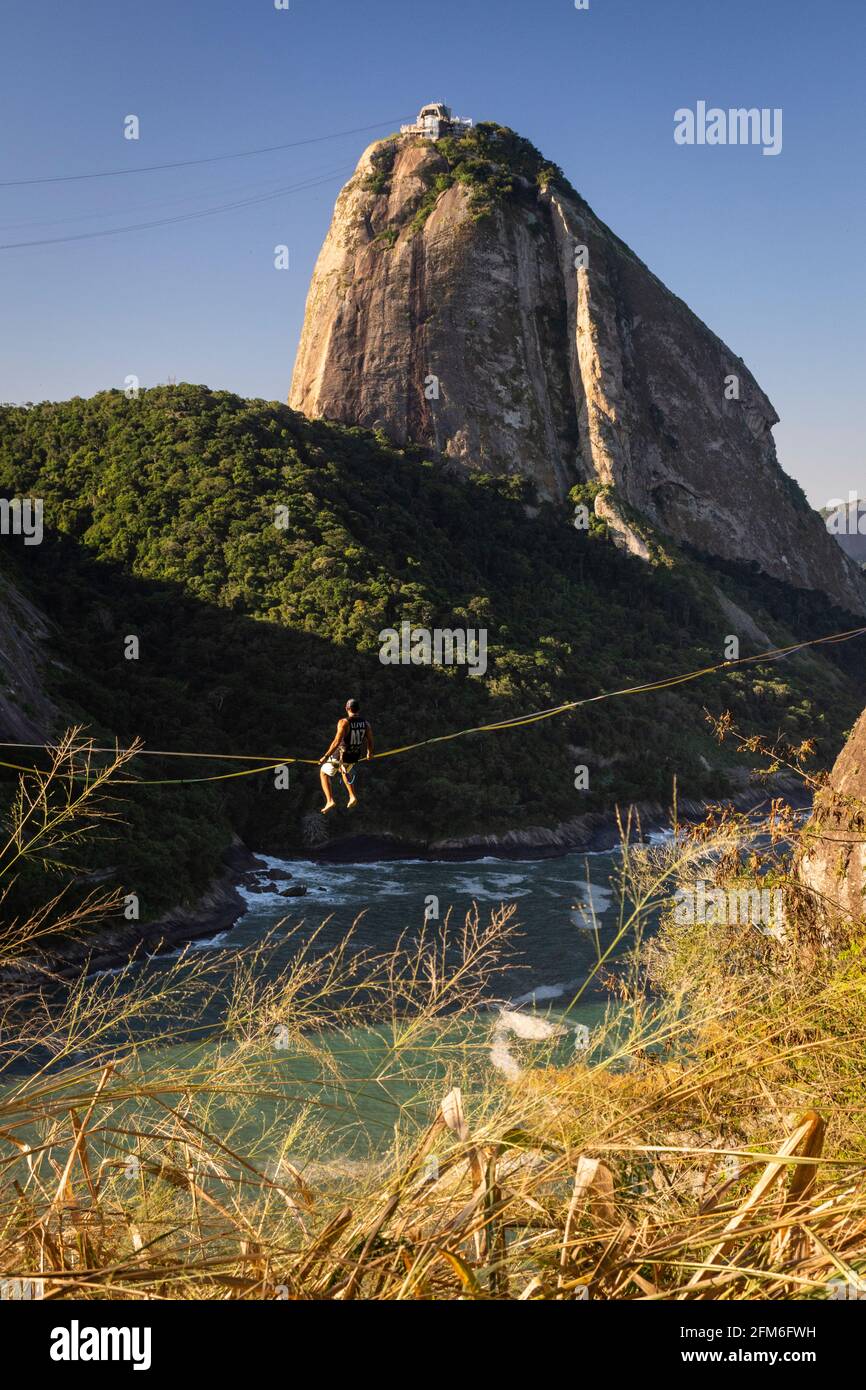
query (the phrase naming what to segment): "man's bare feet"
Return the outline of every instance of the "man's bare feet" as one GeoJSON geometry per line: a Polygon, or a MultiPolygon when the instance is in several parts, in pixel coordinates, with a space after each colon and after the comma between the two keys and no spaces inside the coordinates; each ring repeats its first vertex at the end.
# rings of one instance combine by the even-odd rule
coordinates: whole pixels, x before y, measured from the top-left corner
{"type": "Polygon", "coordinates": [[[336,803],[333,800],[320,809],[320,813],[324,815],[335,808],[336,803]]]}
{"type": "Polygon", "coordinates": [[[358,805],[358,801],[356,797],[352,797],[347,804],[347,809],[352,809],[358,805]]]}

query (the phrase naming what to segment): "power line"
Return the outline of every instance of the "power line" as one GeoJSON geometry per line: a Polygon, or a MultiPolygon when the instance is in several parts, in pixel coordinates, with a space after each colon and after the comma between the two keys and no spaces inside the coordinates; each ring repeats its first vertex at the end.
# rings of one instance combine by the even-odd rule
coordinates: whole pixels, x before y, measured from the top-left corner
{"type": "Polygon", "coordinates": [[[0,188],[8,188],[97,179],[189,167],[247,157],[305,146],[379,129],[383,126],[395,126],[408,118],[402,117],[395,120],[383,121],[370,125],[320,136],[232,153],[161,164],[70,175],[62,175],[4,181],[0,182],[0,188]]]}
{"type": "Polygon", "coordinates": [[[275,192],[239,200],[211,208],[140,223],[58,237],[45,238],[0,244],[0,251],[103,238],[123,233],[158,228],[203,218],[229,211],[252,206],[287,196],[293,193],[321,186],[337,178],[343,178],[352,172],[352,166],[344,166],[320,177],[285,187],[275,192]]]}
{"type": "Polygon", "coordinates": [[[262,194],[285,186],[286,170],[279,175],[266,180],[246,181],[242,184],[233,184],[222,189],[209,188],[206,192],[177,194],[167,197],[150,198],[146,201],[120,207],[112,206],[103,206],[94,211],[49,218],[30,218],[26,220],[0,223],[0,233],[8,233],[24,229],[51,227],[115,217],[123,217],[206,202],[222,192],[225,197],[262,194]]]}

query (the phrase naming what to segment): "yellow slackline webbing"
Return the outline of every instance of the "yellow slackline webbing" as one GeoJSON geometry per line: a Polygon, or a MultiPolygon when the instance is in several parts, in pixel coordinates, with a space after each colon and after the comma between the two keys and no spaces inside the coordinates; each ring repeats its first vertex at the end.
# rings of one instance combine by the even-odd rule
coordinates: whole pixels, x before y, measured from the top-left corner
{"type": "MultiPolygon", "coordinates": [[[[676,676],[587,697],[526,715],[472,727],[436,736],[373,754],[374,760],[391,757],[472,734],[493,732],[522,727],[608,699],[669,689],[712,674],[789,655],[813,647],[847,641],[866,634],[866,626],[769,650],[755,655],[725,661],[676,676]]],[[[213,761],[233,760],[259,763],[265,765],[199,778],[150,779],[113,779],[114,784],[149,785],[182,785],[222,781],[271,771],[289,764],[319,766],[319,759],[285,756],[280,758],[246,755],[140,749],[134,756],[197,758],[213,761]]],[[[0,748],[29,749],[49,752],[50,744],[0,743],[0,748]]],[[[36,769],[0,761],[0,766],[22,772],[32,772],[36,769]]],[[[91,753],[116,754],[118,750],[111,748],[94,748],[91,753]]]]}
{"type": "MultiPolygon", "coordinates": [[[[273,770],[293,762],[303,762],[317,765],[318,760],[283,758],[278,762],[230,773],[197,778],[153,779],[123,778],[111,778],[112,785],[133,785],[140,786],[163,785],[182,785],[227,780],[273,770]]],[[[0,767],[32,774],[36,769],[0,760],[0,767]]],[[[243,755],[173,754],[161,754],[161,756],[197,756],[219,761],[223,756],[243,758],[243,755]]],[[[49,745],[4,744],[0,742],[0,747],[18,747],[31,748],[49,751],[49,745]]],[[[91,749],[88,753],[116,753],[115,749],[91,749]]],[[[151,750],[140,750],[135,756],[139,756],[151,750]]]]}

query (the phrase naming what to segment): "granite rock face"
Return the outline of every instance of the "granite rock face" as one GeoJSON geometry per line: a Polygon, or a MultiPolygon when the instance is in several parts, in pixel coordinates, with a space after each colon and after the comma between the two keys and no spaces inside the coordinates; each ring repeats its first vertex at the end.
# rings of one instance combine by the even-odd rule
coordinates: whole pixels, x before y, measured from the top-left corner
{"type": "Polygon", "coordinates": [[[825,930],[846,923],[866,920],[866,714],[865,710],[832,770],[827,787],[818,793],[812,818],[804,833],[804,847],[797,864],[798,879],[807,891],[816,918],[825,930]]]}
{"type": "MultiPolygon", "coordinates": [[[[848,611],[866,612],[866,581],[777,462],[772,430],[778,416],[746,365],[606,227],[564,181],[515,177],[511,192],[479,218],[469,182],[458,180],[439,143],[400,137],[370,146],[340,197],[313,276],[289,402],[308,416],[383,430],[397,445],[416,443],[466,469],[528,475],[545,499],[563,501],[576,482],[599,482],[615,497],[614,517],[635,513],[655,531],[727,559],[756,563],[765,573],[800,588],[819,590],[848,611]]],[[[622,521],[625,544],[638,545],[627,519],[622,521]]]]}

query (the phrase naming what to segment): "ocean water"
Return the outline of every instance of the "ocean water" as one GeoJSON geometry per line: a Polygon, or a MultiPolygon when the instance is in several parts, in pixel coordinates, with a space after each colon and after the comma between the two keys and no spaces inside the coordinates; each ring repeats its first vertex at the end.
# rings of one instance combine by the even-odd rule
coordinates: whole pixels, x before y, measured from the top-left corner
{"type": "MultiPolygon", "coordinates": [[[[519,1007],[557,1000],[564,1003],[591,978],[598,953],[607,949],[616,936],[619,913],[618,891],[611,882],[616,856],[610,853],[574,854],[552,859],[506,860],[490,858],[461,862],[401,860],[343,864],[328,864],[258,855],[271,871],[291,873],[291,881],[275,879],[275,891],[257,892],[244,886],[240,891],[249,909],[231,931],[193,943],[192,950],[232,954],[253,948],[267,932],[282,926],[296,938],[316,930],[319,949],[335,946],[353,926],[354,948],[387,953],[403,933],[427,925],[437,927],[450,915],[450,930],[456,930],[467,914],[477,911],[482,921],[502,906],[514,905],[513,940],[506,954],[506,969],[497,978],[497,995],[519,1007]],[[308,891],[304,898],[285,898],[279,892],[291,884],[303,884],[308,891]]],[[[276,969],[287,957],[277,949],[272,961],[276,969]]],[[[262,870],[259,882],[268,883],[270,873],[262,870]]]]}
{"type": "MultiPolygon", "coordinates": [[[[104,972],[93,984],[120,1002],[127,991],[158,992],[170,972],[207,965],[201,1008],[191,1001],[189,1035],[162,1041],[145,1011],[131,1031],[141,1046],[138,1065],[154,1076],[179,1069],[195,1079],[229,1066],[237,1040],[225,1026],[233,976],[252,967],[257,989],[279,975],[307,941],[312,951],[325,952],[350,934],[350,951],[387,954],[405,934],[440,928],[450,913],[449,934],[456,934],[466,914],[477,912],[481,922],[502,906],[514,906],[513,934],[489,989],[489,1003],[468,1020],[455,1017],[406,1039],[403,1023],[348,1028],[317,1036],[309,1052],[265,1046],[260,1059],[265,1085],[238,1133],[238,1114],[215,1098],[209,1119],[240,1142],[265,1134],[275,1154],[294,1121],[308,1110],[322,1131],[320,1152],[328,1163],[368,1159],[388,1149],[396,1122],[429,1123],[431,1099],[457,1083],[468,1097],[480,1094],[492,1070],[512,1080],[528,1066],[563,1063],[596,1054],[609,1001],[595,970],[598,959],[617,939],[620,903],[615,883],[616,853],[574,854],[547,860],[405,861],[333,864],[259,856],[267,866],[257,878],[266,884],[274,871],[292,875],[264,893],[242,888],[249,909],[233,929],[119,971],[104,972]],[[303,883],[307,896],[286,899],[278,889],[303,883]]],[[[87,1062],[86,1047],[73,1060],[87,1062]]]]}

